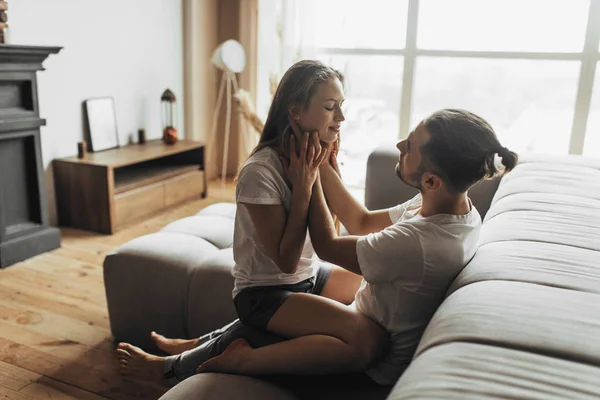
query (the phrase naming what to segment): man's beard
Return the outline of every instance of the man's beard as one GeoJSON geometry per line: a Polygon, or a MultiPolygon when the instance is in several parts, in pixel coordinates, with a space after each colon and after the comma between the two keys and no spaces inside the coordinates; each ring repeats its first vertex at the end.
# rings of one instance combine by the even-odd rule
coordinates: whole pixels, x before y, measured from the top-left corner
{"type": "Polygon", "coordinates": [[[405,176],[402,171],[402,167],[399,161],[396,166],[396,174],[400,180],[401,180],[406,184],[421,191],[422,187],[421,185],[420,178],[422,176],[422,172],[418,171],[408,176],[405,176]]]}

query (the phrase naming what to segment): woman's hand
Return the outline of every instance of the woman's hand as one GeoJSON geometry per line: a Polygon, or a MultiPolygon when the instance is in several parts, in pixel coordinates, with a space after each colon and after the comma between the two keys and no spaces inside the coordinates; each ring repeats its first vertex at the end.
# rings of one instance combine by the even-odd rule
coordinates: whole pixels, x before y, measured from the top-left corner
{"type": "Polygon", "coordinates": [[[298,155],[296,141],[294,135],[290,135],[289,153],[289,163],[284,163],[284,169],[294,191],[298,189],[302,190],[306,193],[311,193],[312,187],[317,178],[319,166],[327,159],[328,155],[327,149],[321,146],[318,137],[318,132],[313,132],[311,136],[310,134],[306,132],[300,136],[300,151],[298,155]]]}
{"type": "Polygon", "coordinates": [[[313,131],[311,135],[307,132],[302,133],[299,127],[293,119],[289,117],[289,122],[294,134],[290,135],[289,152],[289,162],[283,162],[284,169],[293,189],[304,189],[307,193],[311,193],[312,187],[317,178],[319,166],[329,157],[329,148],[321,145],[317,131],[313,131]],[[300,151],[299,155],[296,149],[297,146],[295,137],[299,139],[300,151]]]}

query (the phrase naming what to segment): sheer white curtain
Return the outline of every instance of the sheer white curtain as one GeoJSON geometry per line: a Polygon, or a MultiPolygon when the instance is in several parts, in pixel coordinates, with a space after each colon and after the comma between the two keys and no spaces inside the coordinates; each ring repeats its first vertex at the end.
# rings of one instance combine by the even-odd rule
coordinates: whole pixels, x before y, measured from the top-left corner
{"type": "Polygon", "coordinates": [[[314,58],[316,54],[314,50],[314,19],[310,17],[314,11],[316,3],[314,0],[259,0],[258,30],[257,107],[257,114],[265,120],[272,100],[271,95],[280,79],[291,65],[300,60],[314,58]]]}

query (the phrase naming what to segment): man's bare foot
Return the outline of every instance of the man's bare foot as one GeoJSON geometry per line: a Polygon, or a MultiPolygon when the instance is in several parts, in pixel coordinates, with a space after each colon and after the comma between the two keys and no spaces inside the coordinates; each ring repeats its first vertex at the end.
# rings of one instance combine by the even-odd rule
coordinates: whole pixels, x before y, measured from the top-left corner
{"type": "Polygon", "coordinates": [[[147,379],[163,384],[166,384],[164,377],[163,370],[165,358],[149,354],[137,347],[127,343],[119,343],[116,351],[119,362],[119,369],[122,374],[127,375],[132,375],[140,378],[147,379]]]}
{"type": "Polygon", "coordinates": [[[210,372],[218,372],[240,374],[250,375],[252,371],[245,371],[246,363],[253,349],[245,339],[237,339],[230,344],[223,353],[204,362],[197,369],[197,373],[210,372]]]}
{"type": "Polygon", "coordinates": [[[151,333],[151,337],[155,342],[158,348],[171,355],[177,355],[194,348],[198,346],[199,339],[173,339],[167,338],[153,331],[151,333]]]}

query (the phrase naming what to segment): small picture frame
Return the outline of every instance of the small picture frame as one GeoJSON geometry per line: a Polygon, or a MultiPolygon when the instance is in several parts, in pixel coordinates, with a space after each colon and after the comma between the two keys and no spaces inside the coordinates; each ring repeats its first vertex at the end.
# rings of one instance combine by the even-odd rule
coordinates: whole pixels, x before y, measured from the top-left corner
{"type": "Polygon", "coordinates": [[[119,143],[115,109],[114,105],[114,101],[112,97],[102,97],[100,98],[95,98],[84,101],[84,107],[87,118],[87,133],[88,151],[95,152],[119,147],[119,143]]]}

